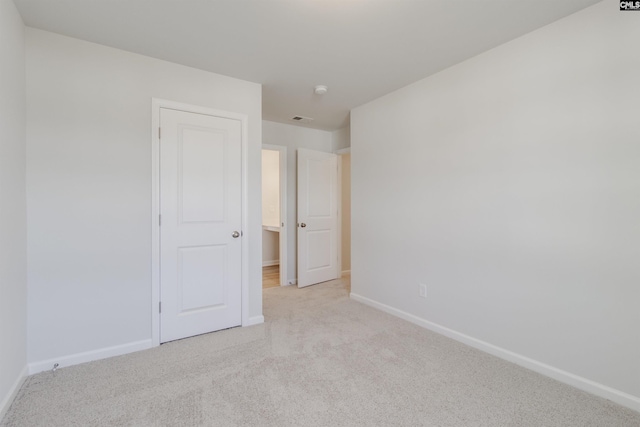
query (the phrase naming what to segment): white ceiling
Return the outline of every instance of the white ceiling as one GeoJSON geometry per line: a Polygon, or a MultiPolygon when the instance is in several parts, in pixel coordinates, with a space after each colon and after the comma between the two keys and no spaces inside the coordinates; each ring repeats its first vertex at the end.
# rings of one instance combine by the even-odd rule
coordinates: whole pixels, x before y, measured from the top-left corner
{"type": "Polygon", "coordinates": [[[263,119],[294,124],[290,119],[297,114],[316,119],[305,126],[328,130],[339,129],[348,124],[350,109],[404,86],[600,1],[596,0],[15,0],[26,25],[125,50],[263,84],[263,119]],[[329,92],[323,96],[314,95],[313,88],[317,84],[329,85],[329,92]]]}

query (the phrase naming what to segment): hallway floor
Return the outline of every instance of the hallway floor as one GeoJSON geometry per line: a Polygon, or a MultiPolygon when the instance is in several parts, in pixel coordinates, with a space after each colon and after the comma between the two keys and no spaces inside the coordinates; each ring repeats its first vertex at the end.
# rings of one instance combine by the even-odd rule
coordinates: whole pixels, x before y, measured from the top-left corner
{"type": "Polygon", "coordinates": [[[279,265],[263,267],[263,289],[275,287],[280,287],[280,272],[279,265]]]}

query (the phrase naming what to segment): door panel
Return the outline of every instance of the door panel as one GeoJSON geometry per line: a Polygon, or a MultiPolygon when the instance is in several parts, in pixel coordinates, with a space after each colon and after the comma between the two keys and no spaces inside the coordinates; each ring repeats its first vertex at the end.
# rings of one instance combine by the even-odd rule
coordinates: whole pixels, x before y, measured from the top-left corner
{"type": "Polygon", "coordinates": [[[300,149],[298,153],[298,286],[302,287],[339,278],[338,253],[338,214],[337,159],[336,154],[300,149]]]}
{"type": "Polygon", "coordinates": [[[160,328],[161,342],[169,341],[241,325],[241,237],[233,238],[234,231],[241,232],[241,123],[235,120],[162,108],[160,112],[161,135],[160,146],[160,209],[162,222],[160,229],[160,285],[161,309],[160,328]]]}
{"type": "Polygon", "coordinates": [[[332,198],[335,194],[335,189],[333,188],[332,175],[336,173],[333,169],[333,165],[330,158],[317,159],[311,158],[306,158],[305,165],[308,169],[304,175],[304,181],[308,188],[308,196],[306,208],[306,213],[308,218],[326,219],[331,216],[331,209],[335,207],[335,203],[332,203],[332,198]]]}
{"type": "Polygon", "coordinates": [[[331,267],[331,230],[312,230],[307,232],[307,270],[312,271],[323,268],[331,267]]]}
{"type": "Polygon", "coordinates": [[[183,128],[178,131],[182,131],[182,137],[179,141],[179,171],[178,171],[181,218],[181,223],[202,221],[217,222],[224,221],[225,204],[224,177],[225,166],[224,139],[224,134],[208,130],[183,128]]]}
{"type": "Polygon", "coordinates": [[[191,311],[208,308],[225,307],[225,290],[226,246],[214,246],[186,247],[178,249],[178,292],[180,298],[179,316],[191,311]],[[223,286],[209,286],[213,283],[221,283],[223,286]]]}

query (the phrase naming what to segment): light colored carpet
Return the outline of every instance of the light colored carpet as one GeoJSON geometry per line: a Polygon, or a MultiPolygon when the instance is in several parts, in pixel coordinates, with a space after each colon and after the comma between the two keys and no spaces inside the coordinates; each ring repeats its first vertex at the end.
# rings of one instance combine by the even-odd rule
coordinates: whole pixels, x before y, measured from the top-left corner
{"type": "Polygon", "coordinates": [[[166,344],[150,350],[35,375],[28,379],[1,424],[7,426],[407,426],[640,426],[640,414],[557,382],[348,299],[348,282],[335,281],[302,289],[289,287],[264,290],[266,324],[245,328],[237,328],[166,344]]]}

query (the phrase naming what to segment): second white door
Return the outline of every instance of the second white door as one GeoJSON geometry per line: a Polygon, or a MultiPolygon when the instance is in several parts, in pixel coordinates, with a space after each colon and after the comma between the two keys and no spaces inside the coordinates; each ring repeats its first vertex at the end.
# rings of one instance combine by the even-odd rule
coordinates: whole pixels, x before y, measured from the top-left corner
{"type": "Polygon", "coordinates": [[[303,149],[298,149],[298,286],[303,287],[338,278],[340,274],[338,259],[338,182],[337,155],[329,153],[303,149]]]}
{"type": "Polygon", "coordinates": [[[160,298],[161,303],[160,340],[164,342],[241,325],[241,207],[242,193],[241,156],[241,122],[237,120],[163,108],[160,111],[161,136],[160,141],[160,298]]]}

